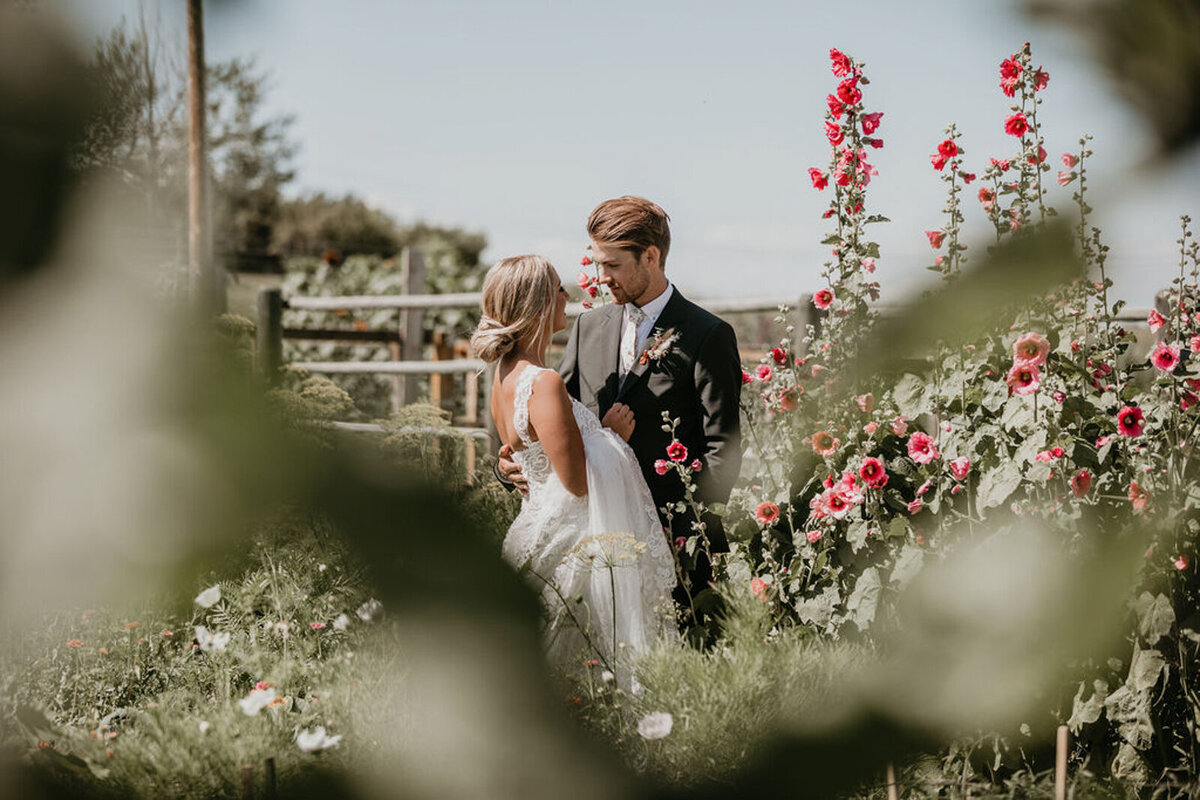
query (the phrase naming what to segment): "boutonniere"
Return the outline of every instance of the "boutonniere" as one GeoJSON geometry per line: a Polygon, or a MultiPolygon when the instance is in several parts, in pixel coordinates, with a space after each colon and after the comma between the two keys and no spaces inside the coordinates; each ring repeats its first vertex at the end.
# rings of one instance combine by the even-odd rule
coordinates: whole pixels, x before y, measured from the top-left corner
{"type": "Polygon", "coordinates": [[[680,336],[673,327],[665,331],[659,330],[652,331],[652,338],[639,358],[639,363],[644,365],[652,361],[657,362],[667,355],[680,336]]]}

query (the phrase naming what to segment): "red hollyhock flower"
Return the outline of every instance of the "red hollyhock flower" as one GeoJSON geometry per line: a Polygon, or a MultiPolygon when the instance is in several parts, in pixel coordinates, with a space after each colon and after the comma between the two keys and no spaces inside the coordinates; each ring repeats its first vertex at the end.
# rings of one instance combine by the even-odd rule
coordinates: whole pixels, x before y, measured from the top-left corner
{"type": "Polygon", "coordinates": [[[852,63],[848,56],[836,49],[830,49],[829,54],[832,64],[832,69],[834,76],[841,77],[848,75],[852,70],[852,63]]]}
{"type": "Polygon", "coordinates": [[[961,172],[959,174],[965,184],[969,184],[974,181],[977,177],[975,173],[961,172]]]}
{"type": "Polygon", "coordinates": [[[1134,510],[1139,512],[1145,510],[1150,500],[1150,496],[1149,492],[1135,481],[1131,481],[1128,492],[1129,499],[1134,510]]]}
{"type": "Polygon", "coordinates": [[[587,290],[593,281],[593,277],[582,271],[577,274],[577,284],[581,290],[587,290]]]}
{"type": "Polygon", "coordinates": [[[701,471],[703,466],[701,461],[699,459],[695,459],[690,463],[690,468],[692,472],[697,472],[701,471]]]}
{"type": "Polygon", "coordinates": [[[857,89],[858,79],[855,77],[849,77],[840,82],[836,90],[837,97],[848,106],[856,105],[861,99],[862,95],[861,90],[857,89]]]}
{"type": "Polygon", "coordinates": [[[670,463],[663,459],[655,460],[654,469],[659,476],[664,475],[670,470],[670,463]]]}
{"type": "Polygon", "coordinates": [[[935,153],[930,155],[930,161],[935,170],[939,171],[943,170],[947,163],[947,159],[939,153],[935,153]]]}
{"type": "Polygon", "coordinates": [[[1035,91],[1039,91],[1045,89],[1048,84],[1049,76],[1040,66],[1035,72],[1034,85],[1035,91]]]}
{"type": "Polygon", "coordinates": [[[982,203],[988,204],[993,202],[995,198],[995,192],[987,187],[981,187],[978,192],[977,196],[979,201],[982,203]]]}
{"type": "Polygon", "coordinates": [[[924,231],[929,240],[930,245],[934,249],[939,249],[942,245],[944,240],[945,234],[943,231],[924,231]]]}
{"type": "Polygon", "coordinates": [[[1026,161],[1031,164],[1039,164],[1044,162],[1047,157],[1047,152],[1043,146],[1039,146],[1036,156],[1027,156],[1026,161]]]}
{"type": "Polygon", "coordinates": [[[1022,137],[1029,131],[1029,125],[1026,117],[1022,113],[1017,113],[1010,116],[1006,119],[1004,128],[1005,132],[1013,136],[1022,137]]]}
{"type": "Polygon", "coordinates": [[[840,126],[835,123],[827,121],[825,124],[826,128],[826,136],[831,145],[839,145],[844,139],[844,134],[840,126]]]}
{"type": "Polygon", "coordinates": [[[883,147],[884,143],[882,139],[869,137],[864,137],[863,141],[870,146],[875,149],[879,149],[883,147]]]}
{"type": "Polygon", "coordinates": [[[1000,85],[1004,93],[1011,98],[1014,95],[1016,86],[1019,82],[1024,67],[1015,58],[1011,57],[1001,62],[1000,69],[1001,80],[1000,85]]]}
{"type": "Polygon", "coordinates": [[[1135,437],[1141,435],[1144,429],[1144,414],[1140,408],[1132,406],[1125,406],[1117,414],[1118,432],[1122,435],[1128,437],[1135,437]]]}
{"type": "Polygon", "coordinates": [[[834,119],[840,120],[840,119],[845,111],[845,105],[841,102],[836,95],[832,94],[827,96],[827,104],[830,112],[834,119]]]}
{"type": "Polygon", "coordinates": [[[1152,333],[1156,332],[1164,325],[1166,321],[1162,315],[1156,310],[1152,309],[1149,313],[1147,319],[1147,323],[1152,333]]]}
{"type": "Polygon", "coordinates": [[[1157,369],[1163,372],[1169,373],[1174,371],[1180,362],[1180,353],[1179,348],[1160,342],[1156,346],[1152,352],[1151,359],[1157,369]]]}
{"type": "Polygon", "coordinates": [[[778,347],[776,347],[771,349],[770,353],[772,358],[778,365],[785,365],[788,359],[786,351],[778,347]]]}
{"type": "Polygon", "coordinates": [[[814,293],[813,300],[814,306],[818,309],[823,310],[827,309],[831,306],[834,299],[834,293],[829,289],[821,289],[814,293]]]}
{"type": "Polygon", "coordinates": [[[687,459],[688,453],[687,447],[677,441],[673,441],[666,449],[667,456],[672,461],[681,462],[687,459]]]}
{"type": "Polygon", "coordinates": [[[926,433],[919,431],[912,434],[908,442],[908,454],[916,463],[927,464],[941,457],[932,438],[926,433]]]}
{"type": "Polygon", "coordinates": [[[966,457],[960,457],[949,462],[949,467],[954,478],[961,481],[967,477],[970,467],[970,460],[966,457]]]}
{"type": "Polygon", "coordinates": [[[775,503],[768,501],[764,501],[756,507],[755,514],[755,519],[763,526],[774,524],[779,519],[779,508],[775,503]]]}
{"type": "Polygon", "coordinates": [[[937,146],[938,153],[948,159],[953,157],[958,154],[958,148],[955,142],[951,139],[947,139],[937,146]]]}
{"type": "Polygon", "coordinates": [[[822,190],[828,186],[828,178],[822,171],[814,167],[809,169],[810,178],[814,187],[819,190],[822,190]]]}
{"type": "Polygon", "coordinates": [[[589,266],[592,262],[588,256],[583,256],[580,262],[582,266],[589,266]]]}
{"type": "Polygon", "coordinates": [[[1070,481],[1071,490],[1076,497],[1083,497],[1089,492],[1092,484],[1092,474],[1086,469],[1081,469],[1073,475],[1070,481]]]}
{"type": "Polygon", "coordinates": [[[1015,363],[1006,376],[1006,382],[1014,394],[1021,395],[1027,395],[1032,394],[1040,388],[1040,371],[1037,366],[1027,366],[1015,363]]]}
{"type": "Polygon", "coordinates": [[[874,113],[865,114],[860,117],[861,126],[864,134],[869,135],[873,134],[879,127],[883,112],[872,112],[874,113]]]}
{"type": "Polygon", "coordinates": [[[742,383],[745,384],[753,382],[754,379],[749,372],[744,369],[742,371],[742,383]]]}
{"type": "Polygon", "coordinates": [[[771,368],[767,365],[763,364],[758,367],[756,371],[758,379],[763,382],[771,380],[772,375],[771,368]]]}
{"type": "Polygon", "coordinates": [[[888,480],[888,476],[886,470],[882,461],[875,457],[869,457],[864,459],[859,469],[859,475],[865,484],[871,488],[881,488],[887,484],[888,480]]]}

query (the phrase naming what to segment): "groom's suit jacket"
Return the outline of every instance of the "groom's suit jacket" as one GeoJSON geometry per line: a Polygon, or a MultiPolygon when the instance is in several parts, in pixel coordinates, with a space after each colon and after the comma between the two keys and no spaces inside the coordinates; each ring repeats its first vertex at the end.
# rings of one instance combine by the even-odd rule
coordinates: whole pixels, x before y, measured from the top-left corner
{"type": "MultiPolygon", "coordinates": [[[[559,371],[570,393],[601,418],[616,401],[632,408],[636,425],[629,442],[638,460],[657,507],[681,501],[684,496],[682,480],[673,469],[660,476],[653,466],[658,459],[666,459],[672,433],[664,431],[663,411],[679,421],[674,436],[688,448],[687,464],[698,457],[703,467],[695,477],[698,498],[708,505],[727,502],[742,461],[739,402],[742,383],[742,370],[734,332],[729,324],[683,297],[676,287],[654,326],[642,354],[655,343],[656,334],[662,340],[677,334],[676,340],[659,359],[640,357],[622,383],[618,375],[623,316],[622,306],[613,304],[583,313],[572,328],[559,371]]],[[[719,518],[711,514],[705,521],[710,544],[714,552],[728,551],[728,543],[719,518]]],[[[689,536],[691,519],[685,514],[676,517],[671,536],[689,536]]]]}

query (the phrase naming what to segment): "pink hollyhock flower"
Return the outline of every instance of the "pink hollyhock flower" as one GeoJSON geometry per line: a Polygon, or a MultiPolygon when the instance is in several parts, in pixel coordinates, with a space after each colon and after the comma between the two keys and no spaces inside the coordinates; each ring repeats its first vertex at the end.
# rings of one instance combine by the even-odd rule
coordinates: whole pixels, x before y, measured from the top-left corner
{"type": "Polygon", "coordinates": [[[1194,356],[1200,354],[1200,335],[1196,335],[1189,338],[1189,349],[1194,356]]]}
{"type": "Polygon", "coordinates": [[[1131,481],[1129,488],[1128,495],[1129,499],[1134,510],[1140,512],[1145,510],[1150,500],[1150,495],[1148,491],[1142,487],[1135,481],[1131,481]]]}
{"type": "Polygon", "coordinates": [[[767,600],[767,585],[760,577],[753,577],[750,582],[750,587],[754,596],[760,600],[765,601],[767,600]]]}
{"type": "Polygon", "coordinates": [[[680,536],[675,538],[674,542],[676,549],[681,550],[686,546],[687,542],[687,537],[680,536]]]}
{"type": "Polygon", "coordinates": [[[778,520],[780,512],[779,508],[775,503],[768,501],[764,501],[756,507],[755,514],[756,520],[762,525],[770,525],[778,520]]]}
{"type": "Polygon", "coordinates": [[[823,456],[827,456],[832,455],[840,444],[840,440],[834,437],[829,432],[821,431],[812,435],[812,446],[815,452],[823,456]]]}
{"type": "Polygon", "coordinates": [[[1076,497],[1083,497],[1089,492],[1092,484],[1092,474],[1086,469],[1081,469],[1074,474],[1070,480],[1070,484],[1072,492],[1076,497]]]}
{"type": "Polygon", "coordinates": [[[677,462],[681,462],[687,459],[688,451],[686,447],[681,443],[677,441],[673,441],[666,449],[667,456],[672,461],[677,462]]]}
{"type": "Polygon", "coordinates": [[[830,113],[835,120],[840,120],[845,111],[845,105],[840,101],[836,95],[831,94],[827,96],[827,103],[830,113]]]}
{"type": "Polygon", "coordinates": [[[828,309],[832,305],[834,298],[833,292],[829,289],[819,289],[813,296],[813,303],[816,308],[822,310],[828,309]]]}
{"type": "Polygon", "coordinates": [[[918,512],[923,508],[924,504],[922,498],[917,498],[907,504],[907,510],[910,515],[916,514],[918,512]]]}
{"type": "Polygon", "coordinates": [[[839,145],[844,139],[844,134],[839,125],[835,123],[827,121],[825,124],[826,128],[826,136],[831,145],[839,145]]]}
{"type": "Polygon", "coordinates": [[[1159,342],[1152,352],[1151,359],[1155,367],[1162,372],[1169,373],[1174,371],[1179,364],[1180,360],[1180,353],[1179,348],[1162,342],[1159,342]]]}
{"type": "Polygon", "coordinates": [[[593,303],[586,301],[582,301],[581,305],[584,310],[589,310],[595,307],[593,303]]]}
{"type": "Polygon", "coordinates": [[[948,162],[947,158],[939,153],[935,153],[930,155],[930,161],[935,170],[942,171],[948,162]]]}
{"type": "Polygon", "coordinates": [[[873,410],[874,404],[874,400],[873,393],[866,393],[855,397],[855,403],[863,413],[869,413],[873,410]]]}
{"type": "Polygon", "coordinates": [[[876,268],[876,262],[874,257],[866,257],[861,260],[861,265],[867,273],[874,273],[876,268]]]}
{"type": "Polygon", "coordinates": [[[670,462],[663,459],[659,459],[655,461],[654,468],[657,474],[661,476],[666,474],[670,468],[670,462]]]}
{"type": "Polygon", "coordinates": [[[1140,408],[1132,406],[1125,406],[1117,414],[1118,431],[1121,435],[1132,438],[1141,435],[1144,429],[1144,414],[1140,408]]]}
{"type": "Polygon", "coordinates": [[[1053,460],[1053,456],[1050,450],[1044,450],[1037,453],[1034,459],[1039,462],[1045,463],[1049,462],[1053,460]]]}
{"type": "Polygon", "coordinates": [[[1200,402],[1200,395],[1198,395],[1194,392],[1185,390],[1180,400],[1180,406],[1182,411],[1187,411],[1192,406],[1200,402]]]}
{"type": "Polygon", "coordinates": [[[1013,136],[1022,137],[1029,131],[1029,126],[1028,121],[1024,114],[1016,113],[1006,119],[1004,128],[1005,132],[1013,136]]]}
{"type": "Polygon", "coordinates": [[[699,459],[695,459],[690,463],[690,468],[692,472],[698,472],[702,470],[702,463],[699,459]]]}
{"type": "Polygon", "coordinates": [[[1039,91],[1045,89],[1048,84],[1049,76],[1040,66],[1035,72],[1034,85],[1035,91],[1039,91]]]}
{"type": "Polygon", "coordinates": [[[1190,563],[1189,557],[1185,554],[1178,556],[1173,562],[1175,568],[1181,571],[1187,569],[1190,563]]]}
{"type": "Polygon", "coordinates": [[[1065,403],[1066,396],[1065,392],[1060,390],[1056,390],[1052,395],[1052,399],[1058,404],[1062,404],[1065,403]]]}
{"type": "Polygon", "coordinates": [[[1147,320],[1150,330],[1153,333],[1157,332],[1165,323],[1164,317],[1156,310],[1151,310],[1148,315],[1147,320]]]}
{"type": "Polygon", "coordinates": [[[310,628],[314,630],[320,630],[326,627],[325,622],[314,622],[310,624],[310,628]]]}
{"type": "Polygon", "coordinates": [[[832,70],[834,75],[838,77],[842,77],[849,74],[852,70],[852,64],[848,56],[836,49],[830,49],[829,54],[832,64],[832,70]]]}
{"type": "Polygon", "coordinates": [[[1099,449],[1103,447],[1108,444],[1111,440],[1113,436],[1107,435],[1098,437],[1095,443],[1096,448],[1099,449]]]}
{"type": "Polygon", "coordinates": [[[922,497],[929,492],[932,487],[932,481],[927,480],[917,488],[916,493],[917,497],[922,497]]]}
{"type": "Polygon", "coordinates": [[[1011,163],[1009,159],[1001,159],[989,158],[990,164],[998,168],[999,171],[1004,172],[1009,170],[1011,163]]]}
{"type": "Polygon", "coordinates": [[[902,437],[907,433],[907,420],[902,416],[896,416],[890,424],[890,429],[895,436],[902,437]]]}
{"type": "Polygon", "coordinates": [[[275,684],[265,681],[257,681],[254,688],[257,691],[265,691],[271,688],[275,688],[275,684]]]}
{"type": "Polygon", "coordinates": [[[809,543],[814,543],[822,538],[822,532],[819,530],[807,531],[806,538],[809,543]]]}
{"type": "Polygon", "coordinates": [[[942,246],[945,235],[944,231],[924,231],[929,240],[931,247],[936,250],[942,246]]]}
{"type": "Polygon", "coordinates": [[[908,442],[908,454],[916,463],[927,464],[940,457],[939,453],[932,438],[926,433],[919,431],[912,434],[908,442]]]}
{"type": "Polygon", "coordinates": [[[748,371],[742,368],[742,383],[745,384],[753,382],[754,379],[748,371]]]}
{"type": "Polygon", "coordinates": [[[1050,349],[1050,345],[1047,339],[1039,334],[1031,332],[1018,337],[1013,346],[1014,360],[1014,365],[1019,365],[1025,367],[1039,367],[1045,363],[1050,349]]]}
{"type": "Polygon", "coordinates": [[[947,139],[937,146],[938,153],[948,159],[953,157],[958,154],[959,150],[955,142],[951,139],[947,139]]]}
{"type": "Polygon", "coordinates": [[[798,405],[797,401],[799,393],[803,393],[803,387],[794,387],[788,389],[781,394],[779,398],[779,402],[781,410],[786,411],[791,411],[796,409],[798,405]]]}
{"type": "Polygon", "coordinates": [[[872,421],[863,426],[863,431],[869,435],[873,435],[876,431],[878,427],[878,423],[872,421]]]}
{"type": "Polygon", "coordinates": [[[867,457],[863,461],[859,469],[859,475],[867,487],[878,489],[886,485],[888,481],[888,476],[883,463],[879,458],[873,457],[867,457]]]}
{"type": "Polygon", "coordinates": [[[756,372],[758,379],[763,382],[769,381],[772,376],[772,370],[768,365],[762,364],[757,367],[756,372]]]}
{"type": "Polygon", "coordinates": [[[580,271],[577,276],[577,284],[581,290],[587,290],[589,286],[591,286],[593,279],[587,272],[580,271]]]}
{"type": "Polygon", "coordinates": [[[1031,164],[1039,164],[1044,162],[1047,156],[1047,152],[1043,147],[1039,146],[1036,155],[1033,155],[1026,157],[1026,161],[1031,164]]]}
{"type": "Polygon", "coordinates": [[[1078,159],[1074,154],[1068,153],[1063,153],[1061,159],[1064,166],[1068,169],[1072,169],[1078,164],[1078,159]]]}
{"type": "Polygon", "coordinates": [[[825,489],[829,489],[833,488],[834,484],[834,477],[830,474],[823,480],[822,485],[825,489]]]}
{"type": "Polygon", "coordinates": [[[772,358],[776,364],[785,365],[788,359],[786,353],[782,348],[776,347],[771,349],[770,353],[772,358]]]}
{"type": "Polygon", "coordinates": [[[861,100],[862,94],[858,87],[858,78],[852,76],[846,78],[839,83],[836,92],[839,99],[848,106],[854,106],[861,100]]]}
{"type": "Polygon", "coordinates": [[[1040,371],[1037,366],[1025,366],[1018,364],[1014,364],[1007,374],[1005,380],[1014,394],[1021,395],[1027,395],[1032,394],[1040,388],[1040,382],[1041,378],[1040,371]]]}
{"type": "Polygon", "coordinates": [[[966,457],[960,457],[949,462],[949,467],[954,478],[961,481],[967,477],[970,467],[970,460],[966,457]]]}
{"type": "Polygon", "coordinates": [[[883,115],[882,111],[862,115],[860,119],[863,133],[867,135],[872,135],[879,128],[881,119],[883,115]]]}
{"type": "Polygon", "coordinates": [[[828,513],[836,519],[844,519],[852,508],[854,503],[842,492],[836,489],[826,491],[827,496],[825,503],[828,513]]]}
{"type": "Polygon", "coordinates": [[[1074,180],[1076,176],[1074,172],[1063,171],[1061,169],[1057,174],[1057,183],[1061,186],[1066,186],[1074,180]]]}

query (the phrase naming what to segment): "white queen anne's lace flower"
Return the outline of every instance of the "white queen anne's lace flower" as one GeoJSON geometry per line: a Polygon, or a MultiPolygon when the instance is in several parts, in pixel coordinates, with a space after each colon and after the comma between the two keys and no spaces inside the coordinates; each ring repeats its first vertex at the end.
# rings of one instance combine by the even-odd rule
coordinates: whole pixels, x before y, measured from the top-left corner
{"type": "Polygon", "coordinates": [[[673,716],[667,712],[653,712],[643,717],[639,722],[637,728],[639,735],[648,740],[663,739],[671,733],[673,726],[673,716]]]}
{"type": "Polygon", "coordinates": [[[296,732],[295,740],[297,745],[303,752],[315,752],[337,746],[342,739],[342,735],[328,736],[323,726],[319,726],[311,730],[307,729],[296,732]]]}
{"type": "Polygon", "coordinates": [[[221,592],[219,584],[208,588],[201,592],[194,600],[196,604],[204,608],[209,608],[221,600],[221,592]]]}

